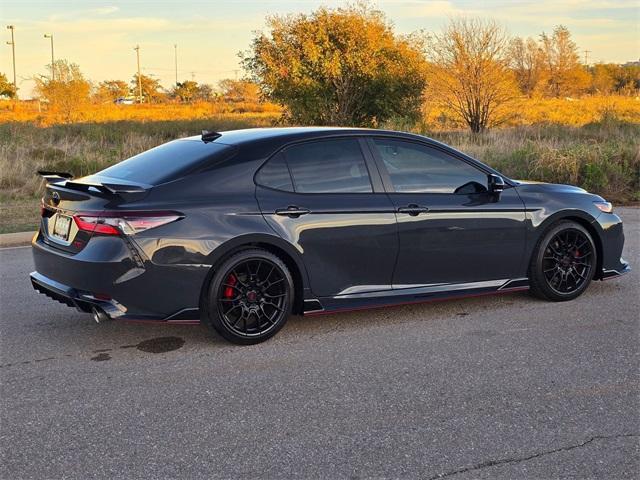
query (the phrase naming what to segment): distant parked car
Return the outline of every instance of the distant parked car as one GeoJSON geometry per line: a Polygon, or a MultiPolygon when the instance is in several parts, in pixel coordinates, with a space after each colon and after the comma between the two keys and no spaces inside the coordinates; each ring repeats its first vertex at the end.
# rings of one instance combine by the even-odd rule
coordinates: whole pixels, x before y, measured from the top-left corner
{"type": "Polygon", "coordinates": [[[122,98],[117,98],[114,102],[115,104],[124,105],[132,105],[135,103],[135,99],[134,98],[126,97],[120,97],[122,98]]]}
{"type": "Polygon", "coordinates": [[[98,321],[109,318],[156,320],[174,323],[200,319],[230,341],[243,344],[258,343],[277,333],[291,314],[312,314],[529,289],[537,296],[552,301],[572,300],[584,292],[592,279],[604,280],[626,273],[630,267],[621,257],[624,240],[622,223],[607,201],[578,187],[511,180],[491,168],[443,144],[421,136],[391,131],[326,128],[278,128],[215,132],[169,142],[89,176],[73,180],[67,173],[41,172],[48,181],[42,205],[42,223],[32,245],[36,270],[30,276],[35,289],[82,311],[92,312],[98,321]]]}

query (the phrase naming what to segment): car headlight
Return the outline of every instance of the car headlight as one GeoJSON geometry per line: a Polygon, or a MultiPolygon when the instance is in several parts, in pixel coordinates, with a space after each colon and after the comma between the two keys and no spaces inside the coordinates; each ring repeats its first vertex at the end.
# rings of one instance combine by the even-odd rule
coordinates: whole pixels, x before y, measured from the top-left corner
{"type": "Polygon", "coordinates": [[[597,208],[603,212],[608,213],[612,213],[613,209],[613,206],[611,202],[603,201],[595,201],[594,204],[597,208]]]}

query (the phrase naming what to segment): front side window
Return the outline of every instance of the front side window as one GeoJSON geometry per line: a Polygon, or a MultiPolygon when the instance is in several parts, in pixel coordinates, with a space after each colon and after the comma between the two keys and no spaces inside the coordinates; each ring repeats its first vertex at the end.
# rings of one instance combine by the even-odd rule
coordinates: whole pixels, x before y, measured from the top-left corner
{"type": "Polygon", "coordinates": [[[382,138],[375,138],[373,142],[386,168],[395,191],[401,193],[426,193],[467,194],[487,192],[487,175],[483,172],[472,166],[435,148],[417,143],[399,140],[382,138]]]}
{"type": "Polygon", "coordinates": [[[292,146],[286,149],[284,154],[291,173],[294,188],[297,193],[365,193],[372,192],[372,187],[369,175],[358,140],[350,138],[351,139],[334,139],[311,142],[292,146]]]}

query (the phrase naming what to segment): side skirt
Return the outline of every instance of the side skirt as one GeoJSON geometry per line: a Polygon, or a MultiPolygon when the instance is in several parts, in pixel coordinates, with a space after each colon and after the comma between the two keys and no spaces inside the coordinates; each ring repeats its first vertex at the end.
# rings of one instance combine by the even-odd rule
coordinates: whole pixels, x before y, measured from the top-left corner
{"type": "Polygon", "coordinates": [[[529,290],[529,282],[527,278],[503,280],[485,282],[477,282],[461,284],[431,285],[348,295],[344,295],[305,300],[305,316],[321,315],[334,313],[423,303],[506,293],[529,290]]]}

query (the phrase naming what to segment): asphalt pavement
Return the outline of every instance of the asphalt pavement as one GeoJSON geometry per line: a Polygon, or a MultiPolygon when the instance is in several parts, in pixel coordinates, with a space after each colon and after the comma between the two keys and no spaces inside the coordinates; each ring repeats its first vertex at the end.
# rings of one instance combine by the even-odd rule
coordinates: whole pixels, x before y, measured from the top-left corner
{"type": "Polygon", "coordinates": [[[546,303],[521,293],[307,318],[293,317],[278,335],[266,343],[249,347],[232,346],[201,326],[148,325],[115,321],[97,325],[90,318],[33,291],[27,275],[33,269],[30,248],[0,249],[0,479],[55,478],[423,478],[637,478],[640,474],[640,209],[621,209],[627,240],[624,254],[634,270],[627,276],[605,282],[595,282],[581,298],[569,303],[546,303]]]}

